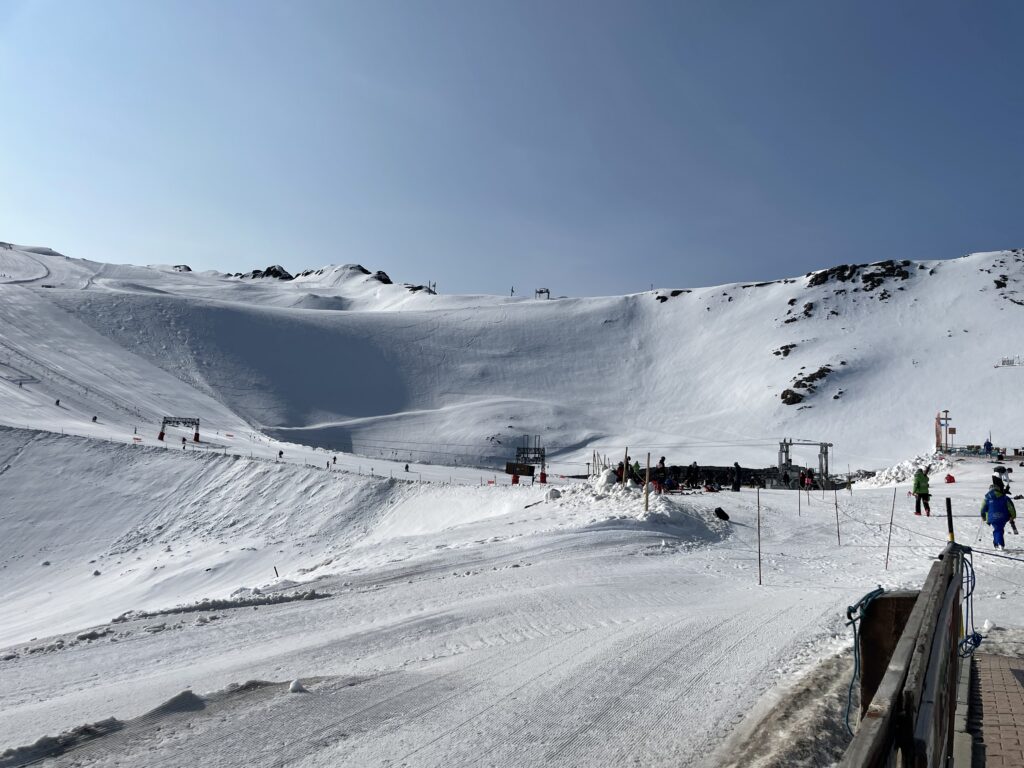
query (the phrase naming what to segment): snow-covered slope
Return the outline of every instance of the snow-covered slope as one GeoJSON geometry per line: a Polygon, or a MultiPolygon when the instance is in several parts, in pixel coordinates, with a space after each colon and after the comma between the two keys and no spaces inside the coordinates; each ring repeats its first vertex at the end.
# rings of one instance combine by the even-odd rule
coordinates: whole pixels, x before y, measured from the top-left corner
{"type": "MultiPolygon", "coordinates": [[[[946,541],[944,520],[911,516],[901,487],[866,487],[829,496],[767,490],[654,498],[646,512],[637,489],[559,477],[582,469],[591,452],[668,455],[670,462],[772,464],[780,436],[826,439],[836,444],[835,465],[877,468],[929,448],[935,411],[950,408],[961,441],[1021,444],[1024,416],[1011,405],[1024,368],[994,368],[1021,336],[1024,253],[998,252],[945,261],[843,267],[767,284],[655,291],[632,296],[542,301],[480,296],[441,296],[393,283],[357,266],[326,267],[288,280],[83,262],[43,248],[0,247],[0,424],[0,624],[0,747],[25,745],[79,723],[117,716],[119,730],[67,756],[79,765],[251,765],[274,761],[306,765],[440,764],[547,765],[717,765],[728,758],[711,754],[765,693],[848,644],[842,610],[875,585],[913,587],[946,541]],[[517,486],[479,467],[502,465],[524,433],[558,450],[551,486],[517,486]],[[201,418],[201,442],[178,426],[157,443],[160,420],[166,415],[201,418]],[[900,502],[888,571],[884,566],[893,501],[900,502]],[[301,676],[312,695],[288,694],[288,682],[301,676]]],[[[978,553],[978,622],[1021,624],[1015,562],[978,553]]],[[[932,491],[952,496],[960,538],[986,546],[975,509],[991,465],[972,459],[943,465],[959,482],[932,491]]],[[[902,464],[875,483],[906,479],[902,464]]],[[[828,765],[835,753],[824,751],[809,758],[828,765]]],[[[0,758],[16,765],[31,749],[0,758]]]]}
{"type": "Polygon", "coordinates": [[[10,424],[82,430],[78,414],[46,412],[46,405],[75,386],[18,356],[76,357],[108,380],[145,374],[117,393],[122,415],[105,414],[125,427],[166,414],[199,415],[221,431],[240,432],[245,424],[285,440],[372,455],[501,466],[523,434],[536,435],[580,472],[593,447],[616,453],[624,446],[668,456],[670,462],[772,464],[779,437],[833,441],[837,466],[878,467],[929,447],[935,412],[950,409],[963,442],[980,443],[991,430],[997,445],[1021,442],[1024,413],[1009,407],[1024,368],[995,368],[1024,332],[1024,251],[977,254],[951,261],[895,262],[835,268],[788,280],[602,298],[542,301],[478,296],[439,296],[390,283],[356,266],[322,268],[289,281],[85,263],[50,253],[4,250],[18,285],[0,285],[4,346],[14,370],[3,370],[8,379],[22,373],[41,378],[40,388],[0,386],[1,418],[10,424]]]}

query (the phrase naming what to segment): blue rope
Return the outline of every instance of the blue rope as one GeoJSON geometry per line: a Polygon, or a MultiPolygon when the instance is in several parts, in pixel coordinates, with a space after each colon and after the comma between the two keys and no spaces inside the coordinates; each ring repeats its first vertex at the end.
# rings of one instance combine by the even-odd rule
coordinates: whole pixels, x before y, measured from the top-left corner
{"type": "Polygon", "coordinates": [[[852,706],[852,697],[854,685],[860,676],[860,658],[858,622],[862,620],[870,603],[886,591],[879,585],[876,589],[868,593],[853,605],[847,608],[847,626],[853,626],[854,638],[854,669],[849,687],[845,715],[845,723],[848,733],[853,737],[854,733],[850,725],[850,713],[852,706]]]}
{"type": "Polygon", "coordinates": [[[977,632],[974,623],[973,596],[976,586],[976,576],[972,560],[973,555],[970,547],[960,547],[964,554],[964,625],[965,635],[958,645],[960,658],[970,657],[980,645],[983,639],[981,634],[977,632]]]}

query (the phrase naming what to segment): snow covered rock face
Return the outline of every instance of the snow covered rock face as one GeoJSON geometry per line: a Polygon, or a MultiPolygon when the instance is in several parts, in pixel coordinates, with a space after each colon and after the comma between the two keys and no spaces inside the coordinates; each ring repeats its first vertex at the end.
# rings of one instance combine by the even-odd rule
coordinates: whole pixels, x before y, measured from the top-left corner
{"type": "Polygon", "coordinates": [[[253,279],[272,278],[287,281],[293,280],[295,278],[280,265],[272,265],[263,270],[256,269],[247,274],[238,273],[237,276],[246,277],[253,279]]]}

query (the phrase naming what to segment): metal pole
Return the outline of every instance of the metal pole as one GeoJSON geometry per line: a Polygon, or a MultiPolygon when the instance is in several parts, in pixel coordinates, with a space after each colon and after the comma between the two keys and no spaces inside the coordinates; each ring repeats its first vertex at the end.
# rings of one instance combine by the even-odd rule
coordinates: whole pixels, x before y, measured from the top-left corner
{"type": "Polygon", "coordinates": [[[885,570],[889,569],[888,568],[891,540],[892,531],[897,492],[898,488],[894,487],[892,507],[889,529],[885,565],[885,570]]]}
{"type": "Polygon", "coordinates": [[[646,513],[649,509],[649,498],[650,476],[650,451],[647,455],[646,471],[644,495],[644,509],[646,513]]]}
{"type": "Polygon", "coordinates": [[[801,515],[802,499],[802,491],[798,487],[798,494],[797,492],[798,500],[798,517],[802,516],[801,515]]]}
{"type": "Polygon", "coordinates": [[[759,487],[757,490],[757,527],[758,549],[758,584],[762,586],[762,573],[761,550],[761,518],[759,496],[759,487]]]}
{"type": "Polygon", "coordinates": [[[838,504],[838,493],[836,489],[834,489],[835,510],[836,514],[837,536],[837,545],[841,546],[840,530],[840,526],[838,504]]]}
{"type": "Polygon", "coordinates": [[[625,485],[628,474],[629,469],[628,462],[629,458],[628,449],[628,445],[625,450],[624,455],[623,469],[621,483],[625,485]]]}

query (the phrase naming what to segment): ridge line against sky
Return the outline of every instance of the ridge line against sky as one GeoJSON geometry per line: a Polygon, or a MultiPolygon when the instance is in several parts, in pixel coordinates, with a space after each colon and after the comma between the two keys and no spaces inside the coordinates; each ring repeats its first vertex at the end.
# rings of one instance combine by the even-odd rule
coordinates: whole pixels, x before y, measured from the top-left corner
{"type": "Polygon", "coordinates": [[[231,0],[208,6],[183,2],[8,0],[0,5],[0,85],[7,115],[0,123],[0,238],[108,263],[189,263],[195,270],[246,271],[278,263],[292,271],[357,262],[404,282],[436,281],[442,293],[530,294],[543,285],[555,295],[616,295],[650,289],[780,279],[842,263],[898,259],[941,259],[1024,244],[1019,180],[1024,174],[1020,137],[1024,103],[1015,44],[1024,28],[1024,6],[1011,2],[814,3],[809,1],[698,3],[528,2],[276,2],[231,0]]]}

